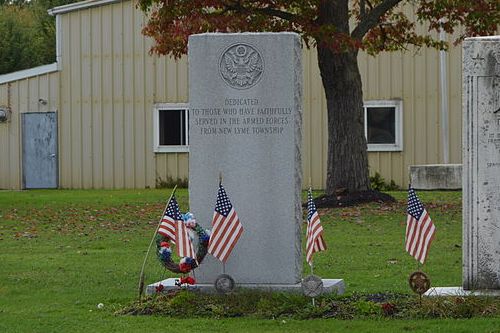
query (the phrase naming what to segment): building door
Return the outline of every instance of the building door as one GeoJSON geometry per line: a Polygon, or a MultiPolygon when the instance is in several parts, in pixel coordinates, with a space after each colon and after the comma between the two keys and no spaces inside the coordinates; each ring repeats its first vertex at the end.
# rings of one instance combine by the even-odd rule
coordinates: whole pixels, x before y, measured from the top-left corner
{"type": "Polygon", "coordinates": [[[58,160],[57,155],[58,151],[57,146],[58,141],[57,136],[57,116],[56,112],[50,112],[40,113],[37,112],[33,113],[22,113],[23,161],[23,186],[25,189],[48,188],[58,188],[58,160]]]}

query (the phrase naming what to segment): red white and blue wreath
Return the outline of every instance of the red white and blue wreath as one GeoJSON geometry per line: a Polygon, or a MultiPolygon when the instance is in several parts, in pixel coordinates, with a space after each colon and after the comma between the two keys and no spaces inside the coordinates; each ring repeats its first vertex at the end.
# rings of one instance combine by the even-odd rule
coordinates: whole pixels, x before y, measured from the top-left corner
{"type": "Polygon", "coordinates": [[[192,213],[189,212],[181,215],[188,232],[191,242],[194,242],[196,236],[198,238],[196,254],[196,258],[186,257],[182,257],[178,263],[173,261],[172,256],[171,244],[173,241],[168,237],[158,233],[156,237],[157,255],[159,260],[165,268],[172,272],[186,274],[199,266],[202,262],[207,253],[207,250],[210,237],[210,230],[204,230],[196,221],[192,213]]]}

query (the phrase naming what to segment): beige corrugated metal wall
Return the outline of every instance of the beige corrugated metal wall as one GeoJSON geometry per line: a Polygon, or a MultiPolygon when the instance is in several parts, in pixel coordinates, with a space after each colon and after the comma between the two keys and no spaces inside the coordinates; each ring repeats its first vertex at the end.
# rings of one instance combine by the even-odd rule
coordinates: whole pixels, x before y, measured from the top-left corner
{"type": "Polygon", "coordinates": [[[145,15],[136,9],[131,0],[119,3],[62,14],[62,22],[61,123],[61,186],[67,188],[135,188],[154,187],[157,179],[166,180],[169,176],[173,178],[187,178],[188,165],[186,153],[153,154],[153,104],[161,102],[187,102],[187,65],[184,59],[177,63],[166,57],[149,56],[148,52],[152,42],[141,35],[141,30],[145,22],[145,15]]]}
{"type": "Polygon", "coordinates": [[[0,123],[0,189],[20,189],[22,185],[22,156],[21,119],[20,114],[27,112],[45,112],[58,110],[58,95],[59,89],[58,84],[59,80],[57,71],[52,73],[46,74],[2,84],[0,86],[0,106],[6,106],[10,108],[11,112],[10,120],[5,123],[0,123]],[[43,103],[39,102],[43,99],[43,103]]]}
{"type": "MultiPolygon", "coordinates": [[[[365,100],[375,100],[401,98],[403,102],[403,150],[399,152],[369,152],[370,174],[378,172],[387,180],[394,180],[399,186],[406,186],[408,182],[408,165],[444,163],[441,135],[441,125],[440,111],[441,106],[439,50],[424,48],[411,48],[403,53],[399,52],[383,53],[375,57],[360,55],[359,64],[363,82],[363,92],[365,100]]],[[[447,55],[448,96],[449,114],[449,163],[461,163],[461,131],[462,127],[461,70],[461,47],[452,47],[447,55]]],[[[448,36],[450,43],[455,40],[448,36]]]]}
{"type": "MultiPolygon", "coordinates": [[[[148,55],[151,41],[140,34],[146,18],[130,0],[117,3],[61,14],[62,48],[62,70],[60,74],[59,116],[60,138],[60,186],[64,188],[135,188],[154,187],[158,179],[185,179],[188,175],[188,153],[153,153],[153,104],[188,102],[187,64],[185,57],[176,63],[171,58],[148,55]]],[[[359,60],[364,87],[364,100],[403,99],[404,145],[402,152],[369,152],[370,173],[379,172],[387,180],[393,180],[400,185],[406,185],[408,164],[442,163],[439,109],[439,64],[438,51],[423,49],[417,53],[412,50],[405,53],[382,54],[374,58],[361,54],[359,60]]],[[[327,151],[326,104],[314,50],[303,50],[304,82],[304,140],[303,151],[304,179],[311,179],[315,189],[325,186],[327,151]]],[[[461,163],[461,48],[453,48],[448,58],[450,121],[450,163],[461,163]]],[[[18,162],[9,162],[10,173],[17,175],[1,182],[0,187],[13,187],[11,183],[19,184],[18,162]]],[[[0,125],[0,138],[7,136],[0,125]]],[[[12,141],[9,146],[12,151],[18,143],[12,141]]],[[[19,153],[10,153],[13,157],[19,161],[19,153]]],[[[20,136],[16,128],[14,136],[20,136]]],[[[2,166],[7,165],[2,157],[2,166]]],[[[0,150],[0,156],[7,156],[0,150]]]]}
{"type": "MultiPolygon", "coordinates": [[[[361,52],[358,58],[363,84],[364,100],[380,100],[403,99],[403,150],[394,152],[369,152],[370,175],[378,172],[389,183],[392,179],[400,186],[406,186],[408,182],[408,165],[443,163],[443,156],[441,138],[439,56],[439,51],[425,48],[419,49],[411,48],[405,52],[383,53],[373,57],[361,52]]],[[[303,57],[304,75],[304,147],[303,151],[304,165],[304,179],[312,178],[314,188],[324,188],[326,181],[327,143],[327,123],[326,102],[320,77],[315,50],[306,50],[303,57]]],[[[449,120],[449,163],[461,163],[461,130],[462,126],[461,71],[461,47],[452,47],[447,54],[449,120]]]]}

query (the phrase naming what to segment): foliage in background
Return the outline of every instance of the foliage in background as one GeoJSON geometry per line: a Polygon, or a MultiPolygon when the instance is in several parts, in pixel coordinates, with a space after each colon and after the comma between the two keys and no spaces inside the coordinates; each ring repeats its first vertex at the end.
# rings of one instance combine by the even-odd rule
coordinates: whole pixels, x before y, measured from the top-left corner
{"type": "Polygon", "coordinates": [[[176,186],[180,188],[188,188],[188,178],[184,178],[182,179],[180,178],[174,179],[170,176],[169,176],[165,179],[164,179],[159,176],[157,176],[156,181],[156,189],[172,188],[176,186]]]}
{"type": "Polygon", "coordinates": [[[404,51],[413,46],[420,47],[425,46],[446,49],[447,44],[438,40],[436,32],[443,28],[449,33],[462,25],[467,36],[494,34],[500,21],[500,2],[496,0],[419,0],[230,0],[198,0],[194,1],[176,0],[138,0],[138,6],[148,14],[147,23],[142,32],[156,41],[150,51],[160,54],[168,54],[176,58],[187,53],[188,35],[209,32],[231,33],[238,32],[270,32],[291,31],[299,34],[307,47],[316,47],[319,70],[325,92],[328,122],[328,152],[326,176],[326,194],[333,197],[339,188],[351,193],[365,191],[370,189],[366,138],[364,133],[363,98],[361,76],[358,65],[358,51],[363,50],[372,55],[385,51],[404,51]],[[405,13],[404,6],[413,9],[414,17],[405,13]],[[419,29],[427,24],[428,29],[419,29]]]}
{"type": "Polygon", "coordinates": [[[75,2],[75,0],[34,0],[30,1],[20,0],[10,1],[0,0],[0,75],[41,65],[55,62],[56,58],[55,21],[55,17],[49,16],[47,10],[57,6],[75,2]]]}
{"type": "Polygon", "coordinates": [[[393,191],[400,190],[399,186],[392,179],[388,184],[386,181],[377,171],[373,176],[370,176],[371,189],[384,192],[389,191],[393,191]]]}

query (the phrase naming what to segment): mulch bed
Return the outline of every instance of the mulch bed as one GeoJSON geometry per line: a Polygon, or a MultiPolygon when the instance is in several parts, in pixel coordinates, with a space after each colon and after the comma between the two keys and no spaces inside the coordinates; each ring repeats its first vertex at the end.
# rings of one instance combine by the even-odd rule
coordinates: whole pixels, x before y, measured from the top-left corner
{"type": "Polygon", "coordinates": [[[338,194],[334,195],[323,195],[313,200],[317,208],[332,208],[354,206],[359,204],[371,202],[384,203],[393,203],[397,201],[394,198],[388,194],[373,190],[364,191],[338,194]]]}

